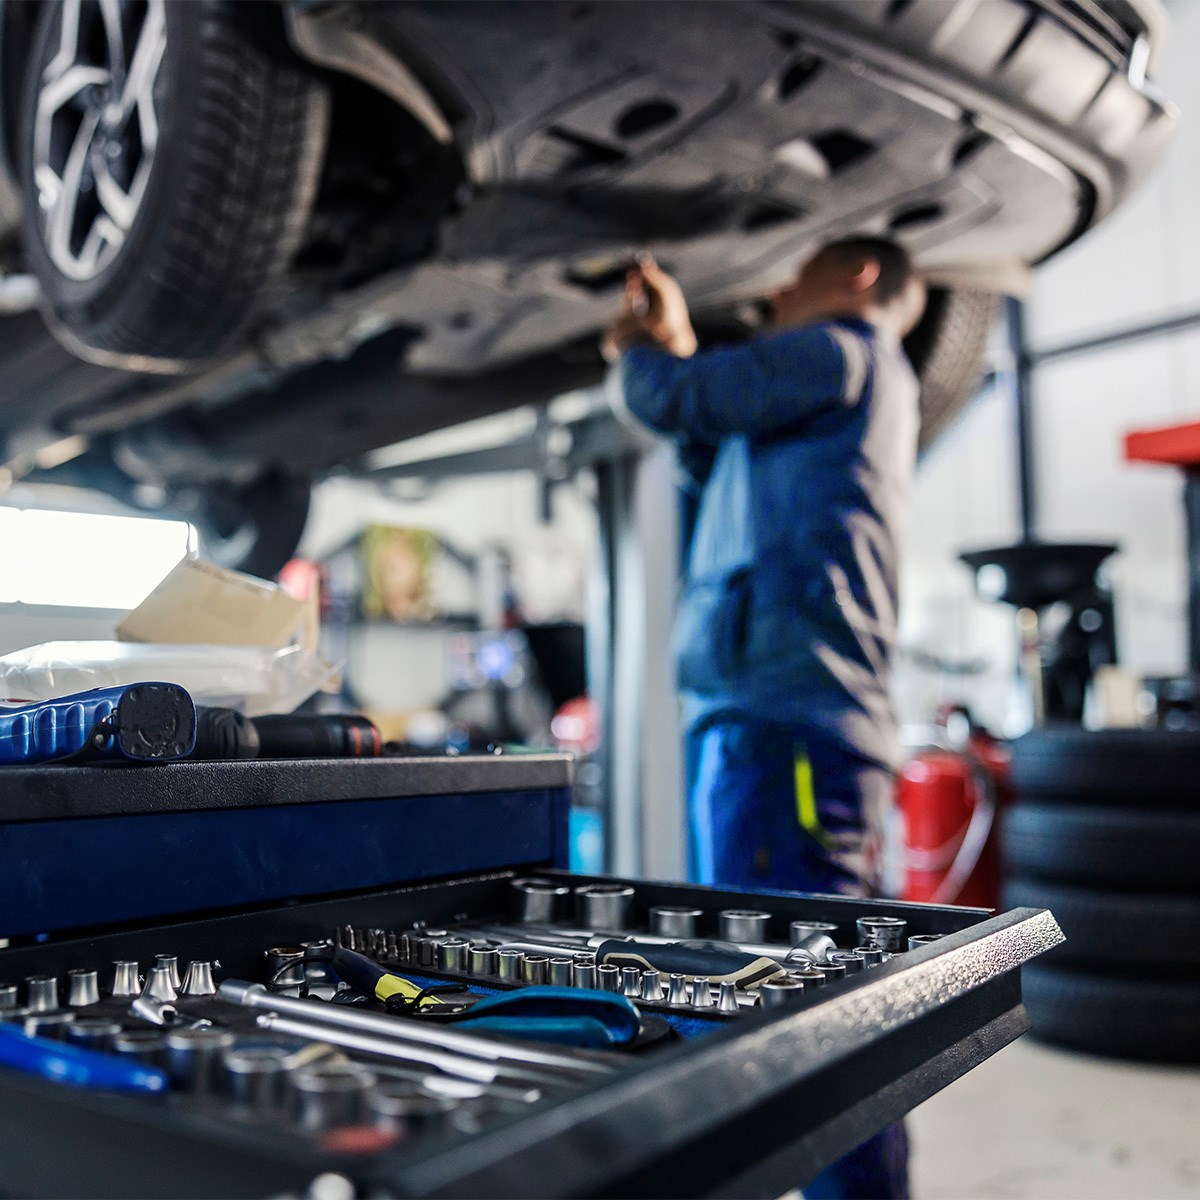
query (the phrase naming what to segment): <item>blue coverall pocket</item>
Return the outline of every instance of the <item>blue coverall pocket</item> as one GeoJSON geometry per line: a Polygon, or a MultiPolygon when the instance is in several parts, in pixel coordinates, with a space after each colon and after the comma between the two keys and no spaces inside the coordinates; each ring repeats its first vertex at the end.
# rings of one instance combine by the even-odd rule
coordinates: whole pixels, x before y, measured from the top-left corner
{"type": "Polygon", "coordinates": [[[675,638],[679,686],[686,691],[705,693],[724,689],[744,667],[751,607],[751,583],[748,571],[740,571],[718,579],[688,581],[682,600],[675,638]]]}

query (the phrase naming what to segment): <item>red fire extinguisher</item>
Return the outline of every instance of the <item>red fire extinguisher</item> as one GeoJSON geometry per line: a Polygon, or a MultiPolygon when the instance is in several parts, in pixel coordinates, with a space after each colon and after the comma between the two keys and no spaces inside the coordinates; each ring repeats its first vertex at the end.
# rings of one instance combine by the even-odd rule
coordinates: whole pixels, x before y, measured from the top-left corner
{"type": "Polygon", "coordinates": [[[903,900],[995,908],[999,903],[999,820],[1010,794],[1008,750],[972,721],[964,709],[956,708],[939,715],[938,743],[919,750],[902,769],[897,786],[897,804],[904,823],[905,866],[902,896],[903,900]]]}

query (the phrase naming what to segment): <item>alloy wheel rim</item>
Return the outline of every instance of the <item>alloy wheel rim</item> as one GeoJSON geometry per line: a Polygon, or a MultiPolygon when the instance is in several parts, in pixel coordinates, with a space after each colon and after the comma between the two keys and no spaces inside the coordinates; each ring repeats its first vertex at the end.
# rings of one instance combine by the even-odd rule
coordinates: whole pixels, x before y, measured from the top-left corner
{"type": "Polygon", "coordinates": [[[43,243],[54,266],[66,277],[81,283],[95,278],[110,264],[123,245],[140,208],[155,159],[160,130],[154,90],[166,45],[164,0],[62,0],[58,44],[39,81],[33,136],[33,179],[37,194],[43,243]]]}

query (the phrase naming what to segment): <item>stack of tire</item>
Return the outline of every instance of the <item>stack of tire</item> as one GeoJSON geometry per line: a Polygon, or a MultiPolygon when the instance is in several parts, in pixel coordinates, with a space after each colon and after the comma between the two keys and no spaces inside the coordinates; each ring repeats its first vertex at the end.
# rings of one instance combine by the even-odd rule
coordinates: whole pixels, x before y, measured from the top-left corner
{"type": "Polygon", "coordinates": [[[1013,743],[1012,769],[1016,804],[1004,815],[1005,907],[1028,906],[1051,909],[1067,940],[1023,970],[1024,999],[1036,1034],[1049,1041],[1100,1054],[1151,1061],[1200,1062],[1200,733],[1135,729],[1087,731],[1076,727],[1040,728],[1013,743]]]}

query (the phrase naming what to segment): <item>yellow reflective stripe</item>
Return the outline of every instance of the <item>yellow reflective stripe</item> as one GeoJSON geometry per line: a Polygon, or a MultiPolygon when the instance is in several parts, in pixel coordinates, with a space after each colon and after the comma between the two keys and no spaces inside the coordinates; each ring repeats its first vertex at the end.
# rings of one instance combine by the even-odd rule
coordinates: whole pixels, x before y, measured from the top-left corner
{"type": "Polygon", "coordinates": [[[794,787],[797,818],[802,829],[824,846],[830,845],[831,839],[821,824],[817,808],[812,766],[805,747],[797,746],[794,753],[794,787]]]}
{"type": "MultiPolygon", "coordinates": [[[[414,1000],[422,989],[420,986],[402,977],[391,975],[384,975],[377,983],[375,989],[376,998],[383,1002],[393,996],[398,995],[409,1001],[414,1000]]],[[[443,1003],[436,997],[430,996],[424,998],[421,1002],[421,1006],[443,1003]]]]}

